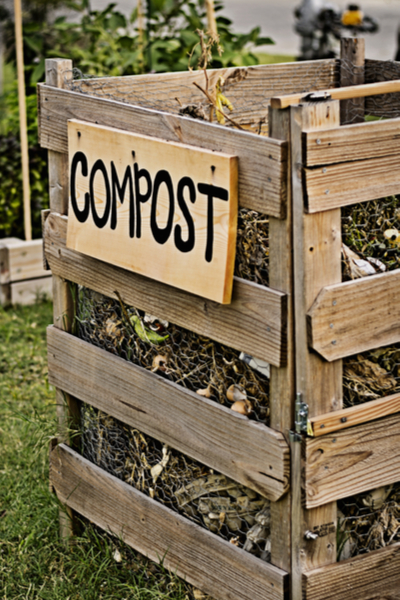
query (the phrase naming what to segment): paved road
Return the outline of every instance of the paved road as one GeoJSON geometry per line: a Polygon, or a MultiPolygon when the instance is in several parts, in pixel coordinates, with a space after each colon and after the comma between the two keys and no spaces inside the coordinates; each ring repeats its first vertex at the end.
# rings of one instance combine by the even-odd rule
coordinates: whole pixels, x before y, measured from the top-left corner
{"type": "MultiPolygon", "coordinates": [[[[232,19],[236,30],[246,32],[256,25],[261,25],[263,35],[271,36],[275,41],[276,45],[266,47],[266,51],[277,54],[286,54],[297,55],[300,40],[293,30],[293,8],[299,4],[301,0],[225,0],[225,9],[223,14],[232,19]]],[[[380,25],[380,30],[378,34],[366,35],[366,57],[384,60],[389,60],[394,58],[396,43],[396,34],[397,28],[400,24],[400,0],[358,0],[366,13],[377,19],[380,25]]],[[[124,12],[130,13],[136,4],[136,0],[116,0],[120,9],[124,12]]],[[[92,8],[104,8],[110,0],[92,0],[92,8]]],[[[341,8],[345,8],[350,0],[331,0],[341,8]]]]}

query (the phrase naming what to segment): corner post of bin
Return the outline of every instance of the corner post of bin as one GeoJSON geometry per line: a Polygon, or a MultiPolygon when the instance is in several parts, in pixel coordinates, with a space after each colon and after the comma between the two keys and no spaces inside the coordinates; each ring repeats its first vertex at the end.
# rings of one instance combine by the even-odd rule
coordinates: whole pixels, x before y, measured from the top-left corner
{"type": "MultiPolygon", "coordinates": [[[[64,215],[68,214],[68,154],[48,150],[49,178],[50,213],[58,213],[64,215]]],[[[71,331],[74,315],[74,303],[69,283],[58,276],[53,275],[53,314],[54,326],[66,331],[71,331]]],[[[70,433],[72,429],[76,429],[79,422],[79,409],[78,402],[60,389],[56,389],[56,399],[58,423],[59,424],[58,441],[72,444],[70,433]]],[[[46,75],[46,85],[65,89],[68,78],[72,78],[72,61],[65,59],[46,59],[45,69],[46,75]]],[[[59,512],[60,526],[60,536],[65,541],[69,541],[78,528],[76,518],[72,510],[66,507],[59,512]]]]}
{"type": "MultiPolygon", "coordinates": [[[[295,329],[295,379],[296,393],[307,406],[310,417],[340,409],[342,405],[342,365],[341,360],[329,363],[311,351],[308,346],[306,313],[323,287],[341,281],[341,210],[337,209],[307,215],[305,207],[303,136],[304,131],[335,128],[339,126],[339,101],[328,99],[290,106],[291,165],[292,177],[293,244],[294,313],[295,329]]],[[[302,478],[303,463],[301,441],[291,441],[292,503],[292,600],[302,600],[303,573],[311,569],[336,562],[336,539],[337,509],[335,501],[310,511],[304,508],[304,494],[302,478]]],[[[292,440],[301,440],[303,436],[293,436],[292,440]]]]}
{"type": "MultiPolygon", "coordinates": [[[[341,38],[340,69],[340,87],[344,87],[357,85],[361,85],[365,83],[365,38],[341,38]]],[[[340,101],[340,120],[342,125],[364,122],[365,106],[365,97],[353,98],[340,101]]]]}
{"type": "MultiPolygon", "coordinates": [[[[292,224],[291,183],[290,154],[288,158],[286,182],[287,197],[287,205],[285,209],[285,219],[269,217],[269,259],[270,287],[288,294],[285,349],[286,353],[286,365],[278,368],[271,365],[270,380],[270,426],[274,429],[281,431],[289,444],[289,433],[293,426],[294,405],[295,397],[294,374],[293,306],[292,224]]],[[[276,566],[290,572],[291,566],[291,488],[288,493],[278,501],[271,503],[271,562],[276,566]]],[[[270,106],[268,119],[269,131],[269,137],[286,141],[290,144],[290,108],[284,109],[275,109],[270,106]]]]}

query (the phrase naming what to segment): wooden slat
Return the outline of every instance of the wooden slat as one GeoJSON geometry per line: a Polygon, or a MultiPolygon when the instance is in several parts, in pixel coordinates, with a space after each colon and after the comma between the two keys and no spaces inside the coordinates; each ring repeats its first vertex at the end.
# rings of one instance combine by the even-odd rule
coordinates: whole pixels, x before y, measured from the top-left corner
{"type": "Polygon", "coordinates": [[[111,297],[115,298],[117,290],[125,302],[210,338],[278,366],[284,365],[286,358],[286,295],[254,283],[235,278],[231,305],[223,306],[161,283],[107,264],[66,248],[67,217],[51,214],[45,222],[45,247],[46,257],[53,273],[111,297]]]}
{"type": "Polygon", "coordinates": [[[49,382],[69,394],[154,437],[182,452],[250,487],[273,500],[277,500],[287,491],[289,483],[289,448],[282,434],[235,413],[228,408],[198,395],[147,370],[53,327],[48,327],[48,338],[49,382]]]}
{"type": "Polygon", "coordinates": [[[288,576],[285,572],[256,558],[174,512],[160,503],[149,498],[131,486],[104,471],[62,444],[58,446],[51,452],[50,479],[59,499],[100,527],[116,535],[155,562],[163,561],[164,566],[206,592],[222,600],[284,600],[288,576]]]}
{"type": "Polygon", "coordinates": [[[331,361],[360,352],[387,345],[400,342],[400,268],[394,271],[326,287],[321,291],[308,313],[309,345],[327,360],[331,361]]]}
{"type": "Polygon", "coordinates": [[[305,442],[305,461],[304,482],[306,507],[310,508],[396,482],[400,480],[400,416],[399,414],[317,438],[307,438],[305,442]]]}
{"type": "Polygon", "coordinates": [[[285,216],[287,143],[285,142],[231,129],[218,125],[106,99],[86,96],[78,93],[49,87],[43,84],[39,86],[40,102],[40,142],[43,147],[60,152],[68,152],[67,123],[68,119],[77,119],[108,126],[136,133],[197,146],[203,148],[235,155],[239,157],[239,202],[241,206],[249,208],[280,218],[285,216]]]}
{"type": "Polygon", "coordinates": [[[342,562],[313,570],[303,575],[303,593],[304,600],[336,600],[340,599],[351,600],[400,600],[400,586],[399,582],[400,564],[400,542],[390,546],[353,558],[348,559],[342,562]]]}
{"type": "Polygon", "coordinates": [[[311,167],[320,166],[320,168],[337,163],[349,163],[355,161],[362,161],[374,158],[382,158],[391,157],[399,153],[400,119],[394,119],[389,121],[377,121],[343,126],[334,130],[310,131],[304,133],[305,166],[311,167]]]}
{"type": "MultiPolygon", "coordinates": [[[[326,99],[339,100],[345,100],[355,98],[361,98],[383,94],[400,92],[400,80],[375,83],[322,90],[317,93],[320,98],[325,95],[326,99]]],[[[271,107],[280,109],[285,108],[291,105],[296,105],[303,101],[312,100],[312,98],[307,98],[307,94],[300,93],[272,97],[271,102],[271,107]]]]}
{"type": "Polygon", "coordinates": [[[368,201],[400,193],[400,153],[394,155],[354,162],[349,162],[323,167],[305,168],[305,181],[307,193],[306,204],[308,212],[313,213],[332,209],[360,202],[368,201]]]}
{"type": "Polygon", "coordinates": [[[51,299],[53,293],[52,278],[49,274],[45,277],[42,277],[29,280],[25,280],[18,282],[10,283],[10,304],[30,305],[33,304],[39,300],[44,298],[51,299]]]}
{"type": "Polygon", "coordinates": [[[309,421],[314,436],[317,437],[368,422],[389,415],[400,412],[400,394],[394,394],[385,397],[363,403],[363,404],[351,407],[316,417],[311,418],[309,421]]]}

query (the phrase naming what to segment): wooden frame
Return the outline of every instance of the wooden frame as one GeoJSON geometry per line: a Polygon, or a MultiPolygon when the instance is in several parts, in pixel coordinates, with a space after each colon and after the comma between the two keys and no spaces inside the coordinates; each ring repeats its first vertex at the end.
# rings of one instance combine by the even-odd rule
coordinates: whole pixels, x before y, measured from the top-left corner
{"type": "MultiPolygon", "coordinates": [[[[121,101],[129,90],[133,95],[158,90],[170,99],[179,85],[188,98],[198,73],[101,79],[94,98],[83,80],[70,85],[73,90],[64,90],[59,68],[58,86],[39,85],[41,144],[50,150],[52,209],[44,224],[45,255],[58,283],[55,327],[49,329],[49,376],[59,395],[65,392],[70,409],[60,408],[61,432],[80,399],[143,431],[271,498],[271,565],[258,561],[153,501],[99,469],[62,444],[52,451],[51,483],[68,510],[81,513],[157,561],[168,546],[166,564],[216,598],[324,600],[345,596],[352,600],[374,600],[386,593],[399,598],[398,556],[400,544],[336,564],[336,500],[400,480],[400,455],[396,448],[400,435],[400,394],[348,409],[342,409],[342,357],[400,340],[398,304],[399,276],[397,271],[342,284],[340,270],[340,207],[400,190],[400,181],[395,172],[399,162],[396,138],[400,121],[338,125],[352,120],[348,105],[331,100],[283,109],[270,109],[268,116],[269,138],[106,98],[119,89],[121,101]],[[72,117],[236,155],[239,159],[239,205],[270,215],[270,288],[235,279],[232,305],[223,307],[66,249],[68,175],[65,162],[67,121],[72,117]],[[271,363],[271,428],[252,422],[132,364],[61,331],[64,314],[72,314],[65,279],[112,297],[118,292],[125,302],[271,363]],[[295,392],[308,407],[309,436],[295,431],[295,392]],[[346,189],[334,187],[337,181],[347,182],[350,177],[363,180],[346,189]],[[114,492],[121,498],[121,513],[113,514],[114,492]],[[121,514],[133,514],[125,527],[121,514]],[[160,423],[157,415],[167,409],[167,417],[160,423]],[[244,440],[240,453],[234,441],[244,440]],[[191,440],[187,431],[197,431],[191,440]]],[[[335,87],[346,81],[337,61],[327,61],[325,66],[298,65],[303,77],[310,68],[309,82],[321,70],[323,76],[316,89],[335,87]]],[[[223,71],[226,76],[243,76],[248,90],[282,69],[283,78],[290,78],[294,66],[223,71]]],[[[357,55],[357,72],[348,84],[362,84],[361,70],[369,84],[377,65],[363,59],[363,46],[351,40],[343,44],[343,56],[357,55]]],[[[373,107],[384,116],[400,116],[400,103],[392,93],[372,105],[369,97],[357,103],[357,120],[373,107]]],[[[389,79],[400,79],[400,66],[394,65],[389,79]]]]}
{"type": "Polygon", "coordinates": [[[236,480],[272,500],[276,500],[286,493],[289,483],[289,448],[282,434],[233,412],[228,408],[218,404],[125,360],[62,331],[52,326],[47,331],[48,348],[49,382],[73,396],[132,426],[137,428],[182,452],[236,480]]]}

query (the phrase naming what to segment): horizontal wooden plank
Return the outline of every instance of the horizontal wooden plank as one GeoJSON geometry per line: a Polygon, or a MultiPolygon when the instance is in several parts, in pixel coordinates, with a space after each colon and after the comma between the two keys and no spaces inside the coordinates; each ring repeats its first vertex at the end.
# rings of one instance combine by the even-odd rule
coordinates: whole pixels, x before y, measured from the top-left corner
{"type": "Polygon", "coordinates": [[[368,201],[400,193],[400,153],[383,157],[304,169],[306,205],[307,212],[312,213],[329,210],[356,203],[368,201]]]}
{"type": "MultiPolygon", "coordinates": [[[[272,96],[290,90],[290,92],[323,89],[339,85],[339,61],[335,59],[240,67],[233,67],[208,70],[209,88],[213,87],[220,76],[225,80],[224,90],[234,105],[234,118],[240,121],[244,112],[255,113],[262,111],[272,96]],[[259,106],[249,106],[249,98],[253,99],[260,94],[263,100],[259,106]]],[[[81,80],[72,80],[68,82],[69,89],[93,96],[117,99],[150,107],[165,105],[169,100],[173,100],[172,108],[178,111],[177,96],[183,104],[204,99],[201,93],[193,86],[193,82],[204,85],[204,75],[202,71],[190,71],[101,78],[81,80]]]]}
{"type": "Polygon", "coordinates": [[[306,508],[312,508],[359,493],[400,481],[400,415],[398,414],[317,438],[305,438],[305,459],[304,482],[306,508]]]}
{"type": "Polygon", "coordinates": [[[100,527],[114,534],[155,562],[162,560],[164,566],[219,600],[285,600],[288,577],[287,573],[245,552],[178,514],[86,460],[62,443],[51,452],[50,479],[60,501],[87,518],[100,527]]]}
{"type": "Polygon", "coordinates": [[[46,220],[44,233],[46,258],[54,274],[114,298],[117,291],[125,302],[210,338],[278,366],[285,364],[286,358],[286,343],[287,295],[235,277],[231,305],[221,305],[144,277],[113,266],[66,248],[67,218],[53,213],[46,220]]]}
{"type": "Polygon", "coordinates": [[[188,390],[162,377],[75,337],[52,326],[48,328],[49,381],[52,385],[126,423],[141,430],[199,461],[254,489],[271,500],[276,500],[287,491],[289,483],[289,448],[282,434],[238,414],[228,408],[188,390]]]}
{"type": "Polygon", "coordinates": [[[304,600],[400,600],[400,542],[369,553],[334,564],[318,568],[303,574],[303,596],[304,600]]]}
{"type": "Polygon", "coordinates": [[[330,433],[351,427],[400,412],[400,394],[394,394],[389,396],[366,402],[362,404],[311,418],[309,424],[314,437],[318,437],[330,433]]]}
{"type": "Polygon", "coordinates": [[[60,152],[68,152],[67,120],[76,119],[120,129],[169,141],[175,141],[237,156],[239,160],[239,176],[238,189],[240,206],[246,207],[283,219],[286,213],[287,185],[286,171],[287,159],[287,143],[282,141],[228,128],[223,126],[102,98],[89,96],[40,84],[39,88],[40,104],[40,142],[43,147],[60,152]]]}
{"type": "Polygon", "coordinates": [[[30,305],[44,298],[48,299],[52,299],[53,289],[52,275],[47,272],[47,276],[18,282],[14,283],[10,283],[10,300],[11,304],[30,305]]]}
{"type": "Polygon", "coordinates": [[[329,286],[322,289],[307,315],[308,323],[309,345],[327,360],[331,361],[371,349],[400,342],[400,269],[391,272],[329,286]]]}
{"type": "MultiPolygon", "coordinates": [[[[352,86],[347,86],[339,88],[322,90],[318,92],[318,98],[323,98],[335,100],[346,100],[354,98],[359,98],[391,93],[400,92],[400,80],[391,81],[352,86]]],[[[283,109],[293,105],[298,104],[302,101],[312,100],[314,98],[307,98],[307,94],[302,93],[290,94],[280,96],[276,96],[271,99],[271,104],[272,108],[283,109]]]]}
{"type": "Polygon", "coordinates": [[[387,157],[399,153],[400,119],[393,119],[389,121],[377,121],[343,126],[335,129],[304,132],[303,139],[305,166],[312,167],[319,165],[323,167],[331,164],[387,157]]]}
{"type": "Polygon", "coordinates": [[[8,238],[8,240],[0,240],[0,284],[8,283],[41,277],[48,275],[43,267],[42,250],[43,244],[41,239],[26,241],[13,238],[8,238]]]}

